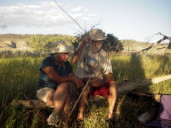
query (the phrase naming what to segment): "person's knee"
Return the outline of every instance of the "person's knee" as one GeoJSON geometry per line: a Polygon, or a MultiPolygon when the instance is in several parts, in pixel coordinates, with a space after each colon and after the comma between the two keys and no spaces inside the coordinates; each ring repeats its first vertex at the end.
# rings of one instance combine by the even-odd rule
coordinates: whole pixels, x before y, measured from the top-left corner
{"type": "Polygon", "coordinates": [[[117,89],[115,85],[113,87],[112,85],[109,89],[109,95],[113,96],[114,97],[118,96],[117,95],[117,89]]]}
{"type": "Polygon", "coordinates": [[[83,90],[83,95],[88,95],[90,92],[90,87],[88,85],[84,90],[84,86],[81,91],[82,92],[83,90]]]}
{"type": "Polygon", "coordinates": [[[69,91],[69,84],[66,82],[62,82],[64,83],[61,83],[57,89],[60,88],[65,91],[69,91]]]}
{"type": "Polygon", "coordinates": [[[46,104],[49,106],[54,106],[53,96],[54,96],[55,91],[53,90],[48,96],[46,100],[46,104]]]}
{"type": "Polygon", "coordinates": [[[58,94],[58,96],[61,95],[67,95],[69,92],[69,84],[66,82],[64,82],[59,85],[58,86],[55,92],[55,94],[58,94]]]}
{"type": "Polygon", "coordinates": [[[69,90],[69,84],[67,82],[63,82],[62,84],[61,82],[61,85],[64,89],[69,90]]]}

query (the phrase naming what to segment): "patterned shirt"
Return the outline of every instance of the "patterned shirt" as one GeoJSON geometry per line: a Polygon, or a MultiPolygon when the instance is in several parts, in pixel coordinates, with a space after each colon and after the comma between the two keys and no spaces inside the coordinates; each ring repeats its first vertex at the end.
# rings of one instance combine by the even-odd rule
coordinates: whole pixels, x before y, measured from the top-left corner
{"type": "Polygon", "coordinates": [[[110,59],[108,53],[104,51],[105,50],[99,48],[99,50],[95,47],[92,45],[87,45],[83,50],[79,60],[78,59],[77,68],[75,73],[78,77],[82,78],[93,77],[97,77],[101,79],[102,79],[104,74],[112,73],[112,67],[110,59]]]}

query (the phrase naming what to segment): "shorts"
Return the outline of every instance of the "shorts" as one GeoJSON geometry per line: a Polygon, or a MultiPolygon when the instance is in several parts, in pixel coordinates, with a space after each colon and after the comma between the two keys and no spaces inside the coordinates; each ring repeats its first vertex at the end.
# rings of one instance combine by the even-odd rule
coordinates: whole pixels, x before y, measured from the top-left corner
{"type": "Polygon", "coordinates": [[[93,95],[97,95],[105,97],[108,97],[109,95],[109,85],[110,84],[106,83],[102,86],[98,87],[92,87],[92,93],[93,95]]]}
{"type": "MultiPolygon", "coordinates": [[[[90,92],[90,96],[93,95],[97,95],[105,97],[108,97],[109,95],[109,83],[104,83],[104,85],[97,87],[91,87],[90,92]]],[[[83,80],[86,85],[87,80],[84,80],[83,78],[83,80]]]]}
{"type": "Polygon", "coordinates": [[[37,98],[45,102],[46,102],[46,100],[49,95],[53,90],[54,92],[54,89],[46,87],[38,90],[37,90],[36,94],[37,98]]]}

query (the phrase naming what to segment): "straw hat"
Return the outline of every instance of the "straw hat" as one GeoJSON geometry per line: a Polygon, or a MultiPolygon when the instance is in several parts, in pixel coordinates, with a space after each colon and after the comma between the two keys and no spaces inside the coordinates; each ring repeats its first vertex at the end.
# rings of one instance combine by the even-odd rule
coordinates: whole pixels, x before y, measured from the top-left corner
{"type": "Polygon", "coordinates": [[[93,40],[97,40],[98,41],[107,39],[107,37],[105,37],[105,33],[100,29],[92,29],[89,33],[91,39],[93,40]]]}
{"type": "Polygon", "coordinates": [[[65,42],[66,41],[58,41],[53,43],[52,44],[52,48],[50,52],[50,54],[61,53],[68,53],[72,50],[71,49],[65,42]]]}

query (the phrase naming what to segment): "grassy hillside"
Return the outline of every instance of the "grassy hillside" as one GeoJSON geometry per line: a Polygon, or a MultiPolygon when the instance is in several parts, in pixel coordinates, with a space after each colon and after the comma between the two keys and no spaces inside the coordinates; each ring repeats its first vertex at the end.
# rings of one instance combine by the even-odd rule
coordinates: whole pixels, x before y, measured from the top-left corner
{"type": "MultiPolygon", "coordinates": [[[[51,34],[53,35],[25,35],[7,34],[1,34],[0,37],[0,51],[4,51],[8,50],[13,51],[29,51],[33,50],[32,47],[35,43],[35,41],[40,41],[40,46],[45,43],[46,45],[49,41],[50,42],[61,40],[69,41],[69,42],[73,41],[74,37],[73,36],[65,35],[51,34]]],[[[166,53],[166,52],[170,54],[171,52],[171,50],[167,49],[166,51],[168,44],[154,44],[132,40],[120,40],[121,44],[123,45],[123,49],[122,53],[139,53],[154,54],[158,54],[162,55],[166,53]]],[[[42,49],[41,51],[43,51],[42,49]]]]}
{"type": "Polygon", "coordinates": [[[52,34],[52,35],[25,35],[9,34],[0,34],[0,51],[9,50],[15,51],[20,50],[32,50],[30,49],[31,47],[30,43],[33,43],[34,45],[34,42],[32,42],[32,38],[34,38],[45,37],[46,41],[50,41],[47,39],[51,39],[52,41],[56,39],[56,40],[60,39],[71,40],[69,39],[74,37],[67,35],[52,34]]]}

